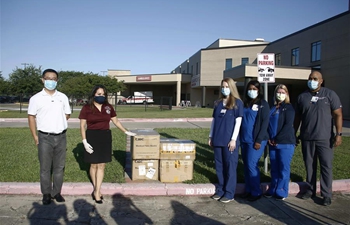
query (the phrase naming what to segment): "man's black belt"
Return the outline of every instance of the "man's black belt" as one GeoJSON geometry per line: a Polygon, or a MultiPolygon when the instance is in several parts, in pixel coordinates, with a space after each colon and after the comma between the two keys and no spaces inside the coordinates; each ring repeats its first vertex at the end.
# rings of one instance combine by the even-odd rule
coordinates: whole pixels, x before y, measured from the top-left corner
{"type": "Polygon", "coordinates": [[[39,130],[38,132],[43,133],[41,134],[56,136],[66,133],[67,130],[64,130],[60,133],[52,133],[44,132],[39,130]]]}

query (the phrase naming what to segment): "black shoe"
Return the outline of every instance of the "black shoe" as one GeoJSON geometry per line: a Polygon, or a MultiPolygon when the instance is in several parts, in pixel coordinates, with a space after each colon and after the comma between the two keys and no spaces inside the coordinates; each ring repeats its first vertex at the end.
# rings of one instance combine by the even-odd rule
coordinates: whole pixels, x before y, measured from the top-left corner
{"type": "Polygon", "coordinates": [[[222,199],[221,197],[219,201],[223,203],[228,203],[234,200],[233,198],[231,199],[226,198],[228,197],[222,197],[222,199]]]}
{"type": "Polygon", "coordinates": [[[261,195],[256,196],[252,196],[251,194],[251,196],[247,198],[247,200],[252,202],[257,200],[261,198],[261,195]]]}
{"type": "Polygon", "coordinates": [[[324,197],[323,200],[322,204],[325,206],[327,206],[331,205],[331,198],[329,197],[324,197]]]}
{"type": "Polygon", "coordinates": [[[55,202],[65,202],[65,200],[59,192],[58,194],[57,194],[53,197],[51,197],[57,201],[55,202]]]}
{"type": "MultiPolygon", "coordinates": [[[[91,195],[93,200],[95,200],[94,192],[93,191],[91,195]]],[[[102,195],[100,197],[102,201],[104,199],[102,195]]]]}
{"type": "Polygon", "coordinates": [[[247,193],[247,192],[243,194],[240,196],[240,197],[244,199],[245,199],[251,196],[251,193],[247,193]]]}
{"type": "Polygon", "coordinates": [[[301,198],[305,200],[315,197],[314,193],[313,195],[312,192],[308,191],[304,193],[301,197],[301,198]]]}
{"type": "MultiPolygon", "coordinates": [[[[209,197],[215,200],[218,200],[222,197],[216,194],[213,195],[209,197]]],[[[102,198],[101,197],[101,199],[102,199],[102,198]]]]}
{"type": "Polygon", "coordinates": [[[43,194],[43,200],[42,198],[43,205],[47,205],[51,203],[51,194],[43,194]]]}
{"type": "Polygon", "coordinates": [[[92,199],[98,204],[102,204],[103,203],[102,198],[100,200],[96,200],[94,193],[90,194],[92,195],[92,199]]]}
{"type": "Polygon", "coordinates": [[[272,198],[274,196],[269,193],[265,193],[263,196],[267,198],[272,198]]]}
{"type": "Polygon", "coordinates": [[[282,200],[282,201],[286,199],[286,197],[276,196],[275,199],[278,200],[282,200]]]}

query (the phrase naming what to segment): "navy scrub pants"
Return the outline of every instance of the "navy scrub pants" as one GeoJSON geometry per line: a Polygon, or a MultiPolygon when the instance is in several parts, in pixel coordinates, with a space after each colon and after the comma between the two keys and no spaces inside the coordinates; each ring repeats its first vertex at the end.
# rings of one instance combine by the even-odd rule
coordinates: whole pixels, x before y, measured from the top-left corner
{"type": "Polygon", "coordinates": [[[262,191],[260,187],[260,171],[258,165],[260,159],[264,151],[264,149],[267,143],[267,141],[266,140],[261,142],[261,146],[259,150],[254,149],[254,143],[241,143],[241,152],[244,165],[245,193],[249,193],[253,196],[258,196],[262,195],[262,191]]]}
{"type": "Polygon", "coordinates": [[[227,146],[218,147],[218,146],[212,148],[214,151],[215,167],[218,180],[218,184],[216,188],[216,194],[222,197],[225,197],[229,199],[233,199],[235,194],[237,182],[237,176],[238,154],[239,156],[238,145],[235,149],[231,154],[227,146]]]}
{"type": "Polygon", "coordinates": [[[270,169],[271,177],[271,181],[268,193],[272,195],[286,198],[288,196],[290,177],[290,164],[294,153],[295,145],[293,144],[280,144],[276,146],[269,146],[269,152],[271,171],[270,169]]]}

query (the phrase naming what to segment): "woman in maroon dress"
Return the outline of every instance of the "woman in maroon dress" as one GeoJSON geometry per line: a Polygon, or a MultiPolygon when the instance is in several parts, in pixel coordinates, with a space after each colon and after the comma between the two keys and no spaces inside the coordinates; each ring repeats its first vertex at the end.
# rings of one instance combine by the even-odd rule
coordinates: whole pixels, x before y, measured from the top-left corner
{"type": "Polygon", "coordinates": [[[108,103],[106,88],[102,85],[96,85],[93,89],[88,99],[88,103],[83,106],[79,116],[80,122],[81,135],[83,140],[83,144],[86,151],[84,153],[84,161],[91,164],[89,173],[93,186],[94,190],[92,193],[92,197],[95,202],[99,204],[103,204],[101,192],[101,187],[104,175],[105,164],[112,161],[112,137],[110,127],[110,120],[117,127],[127,135],[134,136],[135,134],[126,130],[117,118],[116,113],[112,105],[108,103]]]}

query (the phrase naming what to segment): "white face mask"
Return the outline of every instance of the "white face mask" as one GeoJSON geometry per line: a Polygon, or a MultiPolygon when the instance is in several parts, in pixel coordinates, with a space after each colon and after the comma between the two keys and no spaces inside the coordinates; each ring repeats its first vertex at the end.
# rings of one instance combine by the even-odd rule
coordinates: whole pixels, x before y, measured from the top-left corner
{"type": "Polygon", "coordinates": [[[279,101],[284,101],[286,98],[286,94],[282,93],[276,93],[276,99],[279,101]]]}
{"type": "Polygon", "coordinates": [[[228,88],[222,88],[221,91],[224,96],[228,96],[230,93],[230,89],[228,88]]]}
{"type": "Polygon", "coordinates": [[[258,91],[256,90],[248,90],[247,95],[248,93],[248,95],[251,99],[255,99],[258,95],[258,91]]]}

